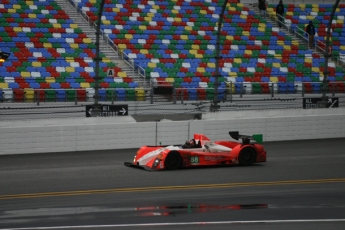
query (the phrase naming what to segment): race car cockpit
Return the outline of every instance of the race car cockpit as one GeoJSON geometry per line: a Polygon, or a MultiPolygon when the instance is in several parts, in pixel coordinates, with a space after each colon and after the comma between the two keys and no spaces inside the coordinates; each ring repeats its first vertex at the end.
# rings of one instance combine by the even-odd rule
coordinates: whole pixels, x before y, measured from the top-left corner
{"type": "Polygon", "coordinates": [[[200,141],[196,141],[195,139],[190,139],[192,140],[187,140],[183,146],[182,144],[182,148],[186,149],[195,148],[200,148],[202,147],[200,143],[200,141]]]}

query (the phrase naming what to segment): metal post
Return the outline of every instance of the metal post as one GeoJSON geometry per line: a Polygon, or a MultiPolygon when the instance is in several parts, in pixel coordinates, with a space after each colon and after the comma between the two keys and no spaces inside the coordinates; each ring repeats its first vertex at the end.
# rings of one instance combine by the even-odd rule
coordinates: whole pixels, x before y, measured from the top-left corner
{"type": "Polygon", "coordinates": [[[96,44],[96,56],[94,60],[95,60],[95,74],[96,74],[95,78],[95,82],[94,89],[95,89],[93,110],[92,111],[92,116],[98,116],[101,110],[101,106],[99,103],[99,78],[100,80],[99,73],[99,62],[101,58],[100,57],[100,29],[102,17],[103,9],[105,1],[106,0],[102,0],[100,4],[97,21],[96,26],[96,41],[95,46],[96,44]]]}
{"type": "Polygon", "coordinates": [[[176,104],[176,89],[174,85],[173,90],[173,104],[176,104]]]}
{"type": "Polygon", "coordinates": [[[228,3],[228,0],[224,0],[221,13],[219,17],[218,23],[217,34],[216,50],[216,54],[215,59],[216,59],[215,68],[215,81],[214,88],[215,86],[214,98],[213,103],[211,107],[211,112],[213,112],[218,111],[219,107],[218,102],[218,96],[219,78],[220,74],[219,69],[219,61],[222,57],[220,55],[220,34],[221,28],[223,24],[223,18],[227,3],[228,3]]]}
{"type": "Polygon", "coordinates": [[[322,107],[324,107],[325,108],[327,104],[328,98],[326,95],[326,92],[328,88],[328,73],[329,75],[328,66],[328,60],[330,56],[331,58],[331,53],[329,53],[329,48],[330,32],[332,24],[332,20],[333,20],[336,9],[338,6],[340,0],[336,0],[336,1],[333,7],[331,15],[329,21],[327,29],[327,33],[326,44],[324,54],[325,59],[324,70],[323,75],[324,73],[322,92],[322,107]]]}

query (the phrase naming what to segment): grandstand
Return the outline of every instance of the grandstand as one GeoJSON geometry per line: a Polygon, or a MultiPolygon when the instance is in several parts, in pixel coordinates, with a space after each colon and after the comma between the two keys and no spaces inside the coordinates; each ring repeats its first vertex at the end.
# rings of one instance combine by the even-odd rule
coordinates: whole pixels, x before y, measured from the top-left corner
{"type": "MultiPolygon", "coordinates": [[[[133,66],[133,71],[127,71],[116,61],[102,53],[99,94],[102,100],[110,100],[115,95],[115,100],[145,100],[144,82],[176,87],[178,93],[183,92],[188,100],[210,100],[214,99],[216,28],[223,2],[214,0],[194,0],[190,1],[178,0],[157,1],[137,0],[105,0],[101,29],[104,36],[112,46],[115,53],[133,66]],[[108,69],[113,69],[114,76],[108,76],[108,69]],[[134,72],[138,72],[141,77],[136,77],[134,72]]],[[[39,100],[44,101],[84,101],[93,96],[95,76],[95,45],[90,36],[75,23],[63,8],[63,1],[45,0],[38,1],[8,0],[0,3],[0,50],[11,54],[7,61],[0,63],[0,100],[18,102],[39,100]]],[[[244,84],[250,85],[250,93],[270,93],[272,84],[276,84],[277,93],[295,93],[302,85],[309,92],[320,92],[323,77],[324,59],[322,53],[308,49],[305,43],[286,30],[280,29],[272,21],[260,17],[251,5],[229,1],[224,18],[224,22],[221,33],[221,52],[219,86],[219,99],[224,99],[227,92],[242,93],[244,84]]],[[[295,31],[301,30],[309,20],[314,20],[319,34],[316,38],[320,47],[324,44],[325,26],[329,16],[331,5],[325,4],[285,4],[287,10],[285,25],[295,31]]],[[[341,58],[345,53],[345,30],[344,23],[345,5],[340,5],[333,24],[332,39],[332,56],[340,61],[330,61],[328,80],[334,83],[339,92],[344,92],[345,71],[341,64],[341,58]]],[[[92,26],[97,19],[99,0],[70,0],[80,13],[80,17],[86,17],[92,26]]],[[[274,4],[269,4],[268,14],[274,15],[274,4]]]]}

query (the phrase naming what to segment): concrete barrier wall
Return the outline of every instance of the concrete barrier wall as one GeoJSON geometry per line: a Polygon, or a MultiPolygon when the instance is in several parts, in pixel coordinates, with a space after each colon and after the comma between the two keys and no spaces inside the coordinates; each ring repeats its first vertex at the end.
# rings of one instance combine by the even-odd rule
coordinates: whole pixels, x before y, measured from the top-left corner
{"type": "Polygon", "coordinates": [[[345,108],[335,109],[285,110],[224,112],[205,114],[202,120],[181,121],[137,122],[130,117],[87,118],[83,119],[58,119],[30,121],[0,122],[0,155],[15,154],[80,151],[131,148],[137,148],[143,145],[157,145],[182,144],[187,140],[193,137],[193,133],[204,133],[213,140],[220,139],[229,139],[228,131],[235,130],[245,134],[263,134],[263,141],[275,141],[330,138],[345,137],[345,108]]]}

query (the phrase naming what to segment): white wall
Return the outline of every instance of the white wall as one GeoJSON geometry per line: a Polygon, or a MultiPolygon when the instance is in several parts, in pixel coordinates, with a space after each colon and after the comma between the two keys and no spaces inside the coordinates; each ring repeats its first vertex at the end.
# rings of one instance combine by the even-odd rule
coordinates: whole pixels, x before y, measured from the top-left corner
{"type": "Polygon", "coordinates": [[[285,110],[243,111],[223,112],[204,114],[202,120],[180,121],[142,122],[138,123],[130,117],[116,117],[73,119],[62,119],[0,122],[0,155],[34,153],[57,152],[133,148],[137,148],[143,145],[170,144],[182,144],[187,140],[193,137],[193,133],[204,133],[212,139],[229,139],[228,131],[239,131],[244,134],[263,134],[263,141],[270,141],[330,138],[345,137],[345,109],[340,108],[333,109],[285,110]]]}

